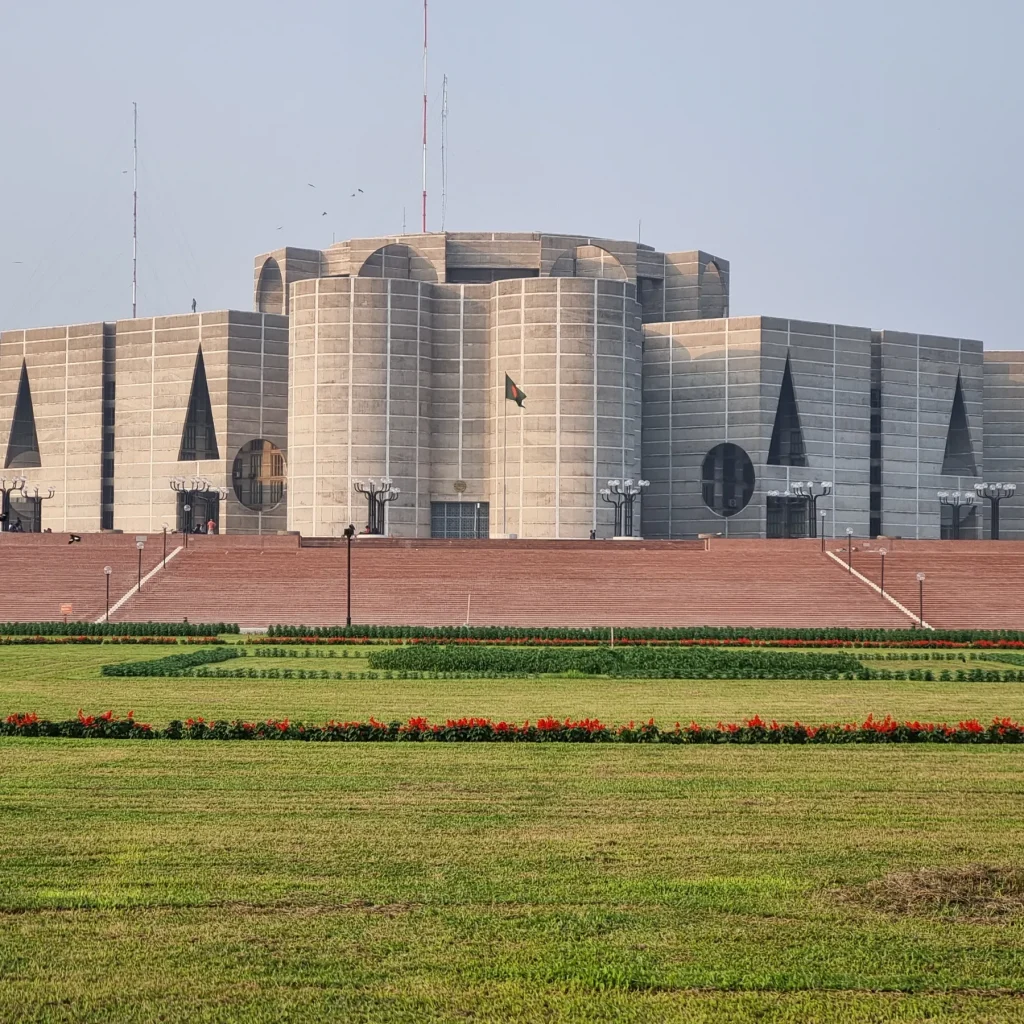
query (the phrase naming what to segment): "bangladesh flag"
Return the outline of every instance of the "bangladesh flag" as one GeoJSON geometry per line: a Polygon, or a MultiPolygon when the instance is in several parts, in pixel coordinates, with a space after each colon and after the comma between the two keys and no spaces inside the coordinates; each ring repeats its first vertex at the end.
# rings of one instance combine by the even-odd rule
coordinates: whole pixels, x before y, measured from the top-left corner
{"type": "Polygon", "coordinates": [[[506,372],[505,379],[505,399],[515,401],[518,406],[522,409],[526,395],[514,382],[506,372]]]}

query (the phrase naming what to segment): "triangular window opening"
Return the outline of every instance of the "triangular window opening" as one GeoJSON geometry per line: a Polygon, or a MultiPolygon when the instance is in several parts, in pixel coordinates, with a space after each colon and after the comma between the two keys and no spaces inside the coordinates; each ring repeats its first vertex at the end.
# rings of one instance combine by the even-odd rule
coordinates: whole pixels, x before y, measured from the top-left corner
{"type": "Polygon", "coordinates": [[[37,468],[41,466],[41,462],[26,362],[23,360],[21,375],[14,410],[4,468],[37,468]]]}
{"type": "Polygon", "coordinates": [[[767,465],[807,466],[807,460],[792,378],[789,355],[787,355],[785,367],[767,460],[767,465]]]}
{"type": "Polygon", "coordinates": [[[942,475],[959,476],[977,476],[977,469],[970,434],[960,374],[958,373],[946,440],[944,455],[941,471],[942,475]]]}
{"type": "Polygon", "coordinates": [[[189,461],[219,459],[219,453],[202,350],[200,345],[197,355],[185,422],[182,435],[178,461],[189,461]]]}

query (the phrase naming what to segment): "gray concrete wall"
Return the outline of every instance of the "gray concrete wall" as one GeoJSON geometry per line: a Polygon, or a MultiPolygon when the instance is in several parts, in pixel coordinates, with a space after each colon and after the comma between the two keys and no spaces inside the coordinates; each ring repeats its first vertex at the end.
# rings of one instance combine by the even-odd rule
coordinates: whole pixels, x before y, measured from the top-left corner
{"type": "Polygon", "coordinates": [[[643,473],[651,484],[643,506],[643,536],[676,539],[704,532],[743,537],[761,535],[763,518],[758,497],[759,477],[753,497],[745,509],[730,517],[718,516],[702,502],[701,469],[705,455],[718,443],[733,442],[745,450],[757,470],[768,453],[760,395],[761,317],[674,322],[644,325],[643,420],[643,473]]]}
{"type": "Polygon", "coordinates": [[[644,535],[657,538],[692,537],[701,532],[737,537],[765,536],[767,491],[785,491],[796,481],[833,481],[833,495],[818,504],[826,513],[827,535],[842,535],[849,525],[862,537],[868,529],[870,358],[870,330],[762,317],[751,317],[645,324],[643,473],[652,482],[645,506],[644,535]],[[729,441],[745,450],[756,472],[754,493],[746,507],[731,516],[718,515],[702,501],[702,460],[714,446],[729,441]],[[806,451],[807,466],[768,466],[769,446],[788,355],[806,451]]]}
{"type": "MultiPolygon", "coordinates": [[[[1024,352],[1000,351],[985,351],[984,356],[984,422],[983,431],[985,480],[1017,484],[1020,489],[1012,499],[1004,500],[1000,506],[1000,538],[1005,539],[1024,539],[1024,352]]],[[[982,504],[985,524],[984,535],[990,537],[989,504],[986,500],[982,504]]]]}
{"type": "Polygon", "coordinates": [[[937,539],[940,535],[940,506],[936,495],[938,491],[971,490],[983,472],[983,352],[981,342],[883,330],[881,334],[882,430],[882,532],[887,535],[919,539],[937,539]],[[961,378],[978,476],[949,476],[941,472],[958,372],[961,378]]]}

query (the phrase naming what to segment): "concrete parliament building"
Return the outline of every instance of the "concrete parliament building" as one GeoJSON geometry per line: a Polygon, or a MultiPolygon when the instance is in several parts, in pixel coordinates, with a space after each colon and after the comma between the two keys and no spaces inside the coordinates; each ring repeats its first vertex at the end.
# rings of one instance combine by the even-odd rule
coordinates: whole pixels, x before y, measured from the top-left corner
{"type": "MultiPolygon", "coordinates": [[[[401,492],[387,509],[387,533],[404,538],[504,536],[569,539],[611,536],[613,509],[599,494],[610,479],[646,479],[636,516],[645,538],[806,536],[809,503],[792,493],[796,481],[831,481],[832,493],[818,501],[828,536],[947,536],[954,511],[937,500],[938,491],[969,491],[982,480],[1020,481],[1024,475],[1024,352],[985,352],[980,341],[759,316],[729,317],[729,262],[701,251],[663,253],[638,243],[568,235],[464,232],[353,239],[322,250],[285,247],[255,259],[254,312],[218,311],[0,333],[0,442],[5,488],[25,480],[6,500],[9,525],[84,533],[104,529],[148,533],[214,519],[222,532],[338,536],[350,522],[363,529],[368,507],[355,482],[387,476],[401,492]],[[179,478],[204,478],[213,488],[190,498],[169,486],[179,478]],[[526,395],[522,408],[505,398],[506,373],[526,395]]],[[[961,537],[988,537],[987,507],[961,509],[961,537]]],[[[1002,536],[1024,538],[1024,500],[1003,505],[1002,536]]]]}

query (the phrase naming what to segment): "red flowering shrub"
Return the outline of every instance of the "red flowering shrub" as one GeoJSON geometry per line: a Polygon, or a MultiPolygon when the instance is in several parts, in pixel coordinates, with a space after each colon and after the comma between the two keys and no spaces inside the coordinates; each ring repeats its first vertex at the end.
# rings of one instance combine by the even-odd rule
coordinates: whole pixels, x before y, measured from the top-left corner
{"type": "Polygon", "coordinates": [[[972,719],[950,724],[899,720],[889,716],[879,719],[870,714],[863,722],[827,723],[816,726],[792,723],[767,722],[756,714],[740,723],[730,722],[707,727],[692,721],[684,728],[677,721],[672,729],[661,729],[653,720],[610,727],[597,719],[543,718],[518,724],[475,717],[448,719],[444,724],[432,723],[423,716],[385,723],[371,717],[366,722],[330,721],[323,725],[295,723],[286,718],[256,722],[217,720],[208,721],[201,717],[173,721],[163,730],[136,721],[131,710],[123,720],[109,711],[90,716],[80,709],[75,719],[55,722],[31,713],[13,713],[0,723],[0,736],[88,738],[106,739],[227,740],[293,740],[313,742],[421,741],[444,742],[696,743],[795,744],[820,743],[949,743],[1024,744],[1024,725],[1009,718],[997,718],[987,727],[972,719]]]}

